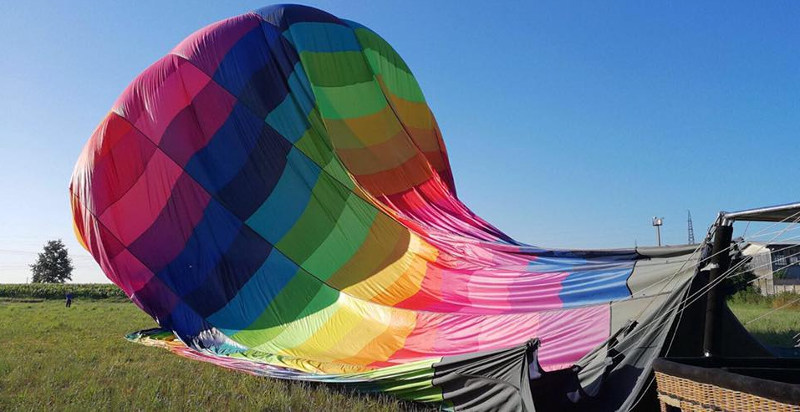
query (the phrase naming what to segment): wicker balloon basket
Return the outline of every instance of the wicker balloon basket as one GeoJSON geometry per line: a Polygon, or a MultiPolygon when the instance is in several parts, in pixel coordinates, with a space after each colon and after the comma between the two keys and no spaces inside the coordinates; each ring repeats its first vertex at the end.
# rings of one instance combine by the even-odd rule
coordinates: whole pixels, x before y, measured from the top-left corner
{"type": "Polygon", "coordinates": [[[657,359],[654,364],[658,395],[661,411],[761,411],[800,412],[800,360],[764,359],[692,359],[657,359]]]}

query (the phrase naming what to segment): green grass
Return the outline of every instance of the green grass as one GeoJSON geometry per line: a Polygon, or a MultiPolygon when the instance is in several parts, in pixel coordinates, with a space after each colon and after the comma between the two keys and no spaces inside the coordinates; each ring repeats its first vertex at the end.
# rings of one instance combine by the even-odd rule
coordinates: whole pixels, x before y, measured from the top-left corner
{"type": "MultiPolygon", "coordinates": [[[[749,332],[755,336],[758,340],[765,344],[788,347],[791,347],[795,345],[793,338],[796,334],[800,333],[800,310],[793,307],[789,307],[771,313],[751,323],[745,325],[749,332]]],[[[740,321],[744,324],[760,316],[773,309],[773,304],[769,302],[755,303],[731,302],[729,300],[728,305],[740,321]]]]}
{"type": "Polygon", "coordinates": [[[410,409],[415,406],[387,397],[362,395],[340,391],[330,387],[256,377],[177,356],[165,350],[127,342],[124,338],[125,333],[154,326],[154,321],[131,303],[108,300],[76,300],[70,309],[65,308],[62,301],[19,302],[0,299],[0,410],[94,410],[98,409],[151,410],[159,409],[274,410],[323,410],[390,411],[410,409]]]}
{"type": "MultiPolygon", "coordinates": [[[[65,308],[62,300],[0,299],[0,410],[66,409],[71,410],[100,409],[150,410],[167,408],[184,409],[284,410],[318,410],[395,411],[412,409],[416,406],[387,397],[361,395],[342,391],[326,386],[283,381],[257,377],[180,357],[165,350],[127,342],[123,337],[126,333],[155,326],[153,320],[129,302],[112,299],[94,300],[77,299],[71,309],[65,308]]],[[[773,313],[746,326],[761,342],[773,345],[793,346],[792,337],[800,331],[800,308],[788,308],[773,313]]],[[[747,322],[772,309],[772,302],[758,302],[729,301],[729,306],[742,322],[747,322]]]]}

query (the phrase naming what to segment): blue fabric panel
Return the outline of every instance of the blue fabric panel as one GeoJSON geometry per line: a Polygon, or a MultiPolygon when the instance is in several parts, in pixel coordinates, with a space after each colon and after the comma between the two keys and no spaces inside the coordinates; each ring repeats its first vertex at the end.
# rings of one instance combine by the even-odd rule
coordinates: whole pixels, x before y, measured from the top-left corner
{"type": "Polygon", "coordinates": [[[287,86],[281,75],[277,73],[277,67],[273,64],[269,64],[259,71],[255,73],[239,95],[239,101],[251,109],[256,116],[262,119],[279,104],[286,98],[289,93],[287,86]]]}
{"type": "Polygon", "coordinates": [[[586,259],[579,258],[547,257],[537,257],[536,259],[528,264],[527,271],[537,273],[566,272],[575,270],[589,263],[586,259]]]}
{"type": "Polygon", "coordinates": [[[336,17],[328,13],[321,10],[306,6],[298,5],[293,5],[290,7],[283,5],[274,5],[261,8],[253,11],[265,21],[277,27],[280,31],[284,31],[290,26],[295,23],[302,22],[324,22],[338,24],[342,22],[336,17]]]}
{"type": "Polygon", "coordinates": [[[277,243],[291,228],[304,211],[309,201],[312,189],[315,185],[321,169],[297,149],[293,148],[289,155],[287,165],[282,176],[272,193],[253,215],[246,221],[247,225],[273,244],[277,243]]]}
{"type": "Polygon", "coordinates": [[[296,48],[298,52],[308,51],[313,52],[326,52],[361,51],[360,45],[351,28],[340,24],[320,23],[310,22],[292,24],[289,30],[283,33],[296,48]]]}
{"type": "Polygon", "coordinates": [[[201,213],[200,220],[207,211],[205,209],[208,205],[207,195],[199,189],[191,176],[185,173],[178,178],[172,189],[171,196],[154,221],[135,241],[128,246],[128,250],[152,272],[157,274],[165,268],[185,246],[184,245],[198,223],[194,213],[186,213],[188,208],[201,213]]]}
{"type": "Polygon", "coordinates": [[[264,127],[263,120],[254,115],[252,111],[238,103],[226,121],[202,150],[198,151],[186,165],[185,170],[210,193],[214,195],[237,175],[248,159],[251,152],[261,138],[264,127]]]}
{"type": "Polygon", "coordinates": [[[241,92],[255,73],[263,69],[273,59],[261,27],[255,27],[240,39],[227,53],[218,67],[212,78],[235,96],[239,96],[241,92]]]}
{"type": "Polygon", "coordinates": [[[239,100],[251,109],[258,117],[262,119],[279,104],[285,99],[289,92],[286,80],[299,61],[299,57],[284,38],[278,34],[274,27],[264,24],[262,32],[269,49],[269,59],[264,63],[263,67],[253,73],[249,80],[243,87],[238,95],[239,100]]]}
{"type": "Polygon", "coordinates": [[[190,341],[198,336],[202,332],[211,328],[209,324],[193,310],[184,303],[180,302],[175,307],[169,317],[170,328],[184,341],[190,341]]]}
{"type": "Polygon", "coordinates": [[[178,304],[179,299],[167,285],[160,279],[156,276],[153,276],[139,289],[135,291],[133,298],[142,304],[145,311],[147,313],[158,322],[161,327],[168,328],[172,325],[167,325],[172,309],[178,304]]]}
{"type": "Polygon", "coordinates": [[[279,132],[284,138],[293,143],[299,140],[310,126],[307,117],[309,112],[303,113],[300,107],[292,96],[287,96],[287,98],[274,110],[267,116],[266,123],[279,132]]]}
{"type": "Polygon", "coordinates": [[[562,288],[559,296],[562,301],[563,307],[570,307],[607,302],[630,297],[630,292],[627,286],[627,281],[633,269],[622,265],[622,267],[594,270],[580,270],[569,274],[562,282],[562,288]]]}
{"type": "Polygon", "coordinates": [[[294,67],[292,73],[289,77],[288,82],[291,93],[299,105],[303,113],[309,113],[315,107],[315,97],[309,80],[301,64],[297,63],[294,67]]]}
{"type": "Polygon", "coordinates": [[[265,124],[261,136],[245,164],[236,176],[218,194],[220,200],[231,211],[242,220],[246,220],[267,198],[274,188],[281,176],[286,165],[288,154],[292,147],[290,143],[282,137],[273,129],[265,124]]]}
{"type": "Polygon", "coordinates": [[[298,271],[298,266],[276,249],[273,249],[266,261],[228,304],[208,318],[209,322],[229,336],[241,330],[245,329],[259,317],[270,303],[298,271]]]}
{"type": "Polygon", "coordinates": [[[624,249],[614,250],[574,250],[552,249],[543,249],[535,246],[525,245],[519,245],[520,253],[531,255],[536,255],[536,259],[547,258],[578,259],[591,260],[595,262],[601,261],[610,262],[626,262],[632,265],[634,260],[640,256],[632,249],[622,250],[624,249]]]}
{"type": "Polygon", "coordinates": [[[290,95],[266,117],[266,122],[280,133],[284,137],[291,142],[295,143],[303,136],[310,126],[308,117],[314,107],[315,103],[314,97],[310,83],[300,63],[297,63],[293,71],[288,80],[288,84],[291,91],[290,95]]]}
{"type": "Polygon", "coordinates": [[[182,252],[165,268],[156,275],[170,285],[177,294],[182,295],[188,294],[202,284],[209,273],[215,268],[222,257],[223,251],[228,250],[239,232],[242,225],[240,221],[218,202],[212,199],[206,209],[202,219],[195,228],[182,252]]]}
{"type": "Polygon", "coordinates": [[[205,142],[205,134],[197,117],[194,106],[190,105],[179,112],[172,120],[169,125],[165,130],[159,143],[161,150],[181,167],[183,167],[194,153],[199,142],[205,142]]]}
{"type": "Polygon", "coordinates": [[[340,19],[342,23],[343,23],[354,30],[357,29],[365,29],[374,32],[372,30],[360,23],[356,22],[346,19],[340,19]]]}
{"type": "Polygon", "coordinates": [[[265,22],[261,24],[262,32],[272,52],[272,58],[280,69],[284,78],[293,70],[293,68],[300,60],[299,56],[294,48],[276,27],[271,24],[265,22]]]}
{"type": "Polygon", "coordinates": [[[184,300],[203,317],[207,317],[226,305],[228,301],[234,297],[240,289],[256,272],[270,253],[272,246],[247,226],[243,225],[238,235],[214,268],[205,279],[202,285],[189,294],[183,296],[184,300]]]}

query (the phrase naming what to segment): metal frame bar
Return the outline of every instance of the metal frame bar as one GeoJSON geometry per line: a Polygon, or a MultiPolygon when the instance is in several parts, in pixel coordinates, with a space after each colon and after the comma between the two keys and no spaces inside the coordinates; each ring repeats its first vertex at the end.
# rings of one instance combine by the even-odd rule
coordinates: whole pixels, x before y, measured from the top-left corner
{"type": "Polygon", "coordinates": [[[732,212],[722,212],[723,224],[727,223],[729,224],[735,221],[774,221],[776,220],[764,219],[759,219],[758,215],[766,213],[786,211],[795,211],[800,214],[800,202],[797,202],[780,205],[763,207],[732,212]]]}

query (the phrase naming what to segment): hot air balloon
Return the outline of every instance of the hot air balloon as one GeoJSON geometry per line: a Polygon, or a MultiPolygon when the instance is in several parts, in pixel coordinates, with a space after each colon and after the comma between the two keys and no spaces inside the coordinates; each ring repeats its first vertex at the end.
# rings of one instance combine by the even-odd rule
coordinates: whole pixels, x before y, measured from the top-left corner
{"type": "Polygon", "coordinates": [[[547,249],[519,243],[475,214],[459,200],[440,129],[410,68],[384,38],[362,25],[307,6],[270,6],[212,24],[191,35],[147,69],[126,88],[90,138],[75,167],[70,189],[76,235],[108,277],[157,322],[158,328],[131,334],[130,340],[165,347],[181,355],[263,376],[349,385],[363,391],[381,391],[419,402],[436,402],[453,409],[505,408],[531,411],[548,396],[580,403],[601,396],[609,408],[629,406],[645,388],[650,363],[660,352],[698,269],[701,246],[593,251],[547,249]],[[546,391],[536,387],[559,377],[546,391]]]}

